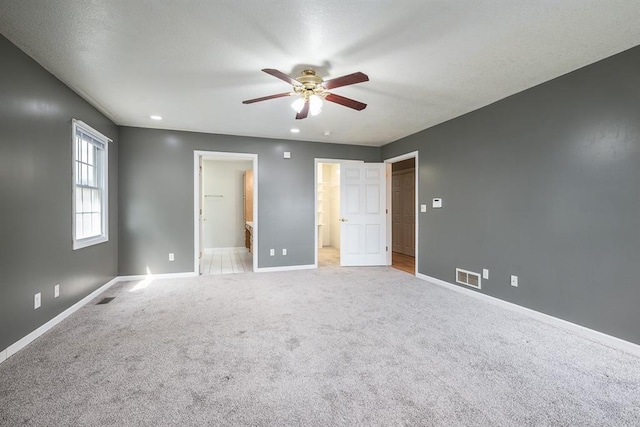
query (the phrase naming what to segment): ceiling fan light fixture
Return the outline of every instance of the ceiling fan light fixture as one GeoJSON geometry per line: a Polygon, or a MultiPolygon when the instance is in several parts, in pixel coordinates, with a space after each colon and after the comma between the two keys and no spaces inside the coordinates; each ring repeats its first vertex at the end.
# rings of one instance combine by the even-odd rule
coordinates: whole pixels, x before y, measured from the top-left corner
{"type": "Polygon", "coordinates": [[[313,95],[309,97],[310,108],[310,112],[312,116],[316,116],[316,115],[320,114],[322,107],[322,101],[321,97],[316,95],[313,95]]]}
{"type": "Polygon", "coordinates": [[[329,92],[332,89],[364,82],[369,80],[368,76],[361,72],[357,72],[328,80],[324,80],[316,74],[314,70],[310,69],[303,70],[300,76],[296,78],[290,76],[278,70],[264,68],[262,71],[288,83],[292,85],[292,91],[242,101],[243,104],[250,104],[277,98],[292,96],[298,96],[291,105],[292,109],[297,113],[295,119],[298,120],[307,118],[309,113],[313,116],[320,114],[324,100],[350,108],[359,111],[365,109],[367,105],[361,102],[329,92]]]}
{"type": "Polygon", "coordinates": [[[304,106],[305,102],[303,98],[301,97],[297,99],[291,104],[291,106],[296,113],[300,113],[300,112],[304,106]]]}

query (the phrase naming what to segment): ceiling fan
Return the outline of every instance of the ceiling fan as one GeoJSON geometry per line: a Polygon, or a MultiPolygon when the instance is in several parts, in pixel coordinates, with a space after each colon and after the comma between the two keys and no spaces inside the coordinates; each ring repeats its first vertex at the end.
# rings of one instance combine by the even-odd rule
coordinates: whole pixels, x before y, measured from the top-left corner
{"type": "Polygon", "coordinates": [[[298,99],[292,104],[292,108],[297,112],[296,119],[305,119],[311,111],[312,116],[319,114],[322,106],[322,100],[336,103],[359,111],[365,109],[367,105],[358,101],[328,92],[330,90],[335,88],[368,81],[368,76],[361,72],[358,72],[324,81],[321,77],[317,76],[315,71],[311,69],[303,70],[299,77],[294,78],[276,69],[262,69],[262,71],[293,85],[293,91],[243,101],[243,104],[249,104],[266,100],[289,96],[298,96],[298,99]]]}

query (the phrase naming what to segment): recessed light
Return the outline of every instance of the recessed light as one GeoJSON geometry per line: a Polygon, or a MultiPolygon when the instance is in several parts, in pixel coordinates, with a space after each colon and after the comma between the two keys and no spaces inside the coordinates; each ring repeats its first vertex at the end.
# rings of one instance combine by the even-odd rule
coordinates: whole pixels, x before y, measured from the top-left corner
{"type": "Polygon", "coordinates": [[[331,132],[329,131],[324,131],[323,135],[326,136],[330,136],[331,134],[331,132]]]}
{"type": "Polygon", "coordinates": [[[154,120],[162,120],[162,117],[158,115],[151,115],[150,118],[154,120]]]}
{"type": "Polygon", "coordinates": [[[296,128],[293,128],[289,131],[292,133],[299,133],[300,131],[300,130],[296,128]]]}

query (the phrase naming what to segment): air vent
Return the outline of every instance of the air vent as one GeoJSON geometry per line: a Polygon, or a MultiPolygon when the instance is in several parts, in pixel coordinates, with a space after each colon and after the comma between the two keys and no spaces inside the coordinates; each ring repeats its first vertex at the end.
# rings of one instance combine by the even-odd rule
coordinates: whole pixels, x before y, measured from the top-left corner
{"type": "Polygon", "coordinates": [[[481,289],[481,277],[479,273],[477,273],[457,268],[456,269],[456,282],[462,284],[478,289],[481,289]]]}

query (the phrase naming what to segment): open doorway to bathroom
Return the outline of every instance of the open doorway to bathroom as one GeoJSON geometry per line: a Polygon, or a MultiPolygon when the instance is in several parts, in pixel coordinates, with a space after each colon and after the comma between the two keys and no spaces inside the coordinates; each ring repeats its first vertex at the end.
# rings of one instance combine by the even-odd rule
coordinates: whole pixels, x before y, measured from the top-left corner
{"type": "Polygon", "coordinates": [[[217,153],[213,152],[195,152],[196,183],[196,195],[195,220],[196,228],[195,243],[196,271],[201,275],[214,275],[252,272],[257,262],[254,251],[257,210],[257,200],[255,189],[257,156],[252,154],[217,153]]]}

